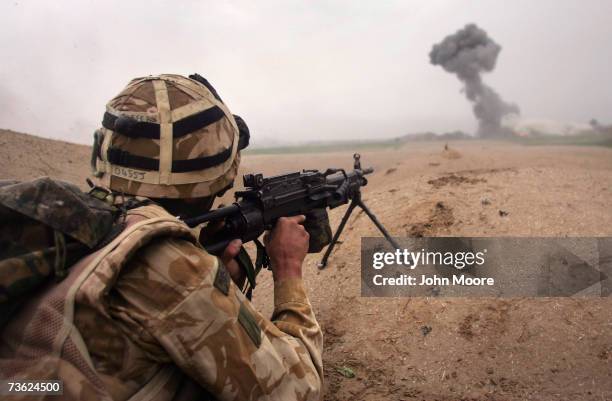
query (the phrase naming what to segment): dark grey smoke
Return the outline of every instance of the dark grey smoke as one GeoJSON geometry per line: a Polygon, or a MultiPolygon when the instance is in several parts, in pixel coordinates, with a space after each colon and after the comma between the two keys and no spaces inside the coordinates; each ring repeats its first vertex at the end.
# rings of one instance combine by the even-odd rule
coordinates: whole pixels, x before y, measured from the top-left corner
{"type": "Polygon", "coordinates": [[[509,133],[501,125],[502,118],[509,114],[519,114],[519,109],[517,105],[504,102],[498,93],[482,81],[481,73],[492,71],[502,47],[489,38],[485,31],[473,24],[468,24],[464,28],[445,38],[439,43],[434,45],[429,55],[431,64],[441,66],[447,71],[455,74],[465,84],[464,91],[466,96],[473,104],[474,113],[479,122],[478,135],[482,137],[489,137],[502,136],[509,133]]]}

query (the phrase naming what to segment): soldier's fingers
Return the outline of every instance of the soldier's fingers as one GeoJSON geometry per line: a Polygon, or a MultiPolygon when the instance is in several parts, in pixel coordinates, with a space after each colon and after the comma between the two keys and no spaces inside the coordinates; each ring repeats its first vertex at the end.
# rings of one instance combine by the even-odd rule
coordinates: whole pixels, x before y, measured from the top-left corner
{"type": "Polygon", "coordinates": [[[221,257],[221,260],[226,264],[235,258],[238,254],[239,253],[242,242],[240,239],[235,239],[228,244],[221,257]]]}

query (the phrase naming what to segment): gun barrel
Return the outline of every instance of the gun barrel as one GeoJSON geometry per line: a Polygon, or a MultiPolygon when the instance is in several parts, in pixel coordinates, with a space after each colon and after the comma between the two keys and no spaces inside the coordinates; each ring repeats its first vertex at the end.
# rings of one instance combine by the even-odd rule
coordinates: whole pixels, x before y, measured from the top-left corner
{"type": "Polygon", "coordinates": [[[188,219],[184,221],[189,227],[194,227],[202,223],[214,220],[219,220],[236,213],[240,210],[237,204],[233,204],[228,206],[217,209],[211,211],[195,217],[188,219]]]}
{"type": "Polygon", "coordinates": [[[356,170],[348,171],[345,178],[344,174],[337,173],[327,178],[327,183],[333,185],[339,185],[344,182],[346,178],[353,179],[356,175],[360,174],[361,175],[365,175],[373,173],[374,169],[370,167],[362,170],[356,170]]]}

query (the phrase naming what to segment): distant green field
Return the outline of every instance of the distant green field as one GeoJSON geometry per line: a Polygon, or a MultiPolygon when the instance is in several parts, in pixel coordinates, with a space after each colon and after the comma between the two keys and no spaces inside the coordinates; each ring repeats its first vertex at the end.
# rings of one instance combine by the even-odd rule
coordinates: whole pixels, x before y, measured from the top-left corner
{"type": "Polygon", "coordinates": [[[309,153],[334,152],[338,151],[372,149],[381,149],[395,147],[404,142],[396,139],[388,139],[390,140],[374,141],[347,141],[323,143],[302,144],[298,145],[277,147],[247,149],[244,153],[249,155],[268,154],[286,154],[309,153]]]}
{"type": "Polygon", "coordinates": [[[522,138],[521,137],[513,138],[512,141],[515,142],[530,146],[553,145],[589,146],[597,146],[612,147],[612,135],[599,134],[601,135],[592,134],[594,135],[553,136],[553,135],[522,138]]]}

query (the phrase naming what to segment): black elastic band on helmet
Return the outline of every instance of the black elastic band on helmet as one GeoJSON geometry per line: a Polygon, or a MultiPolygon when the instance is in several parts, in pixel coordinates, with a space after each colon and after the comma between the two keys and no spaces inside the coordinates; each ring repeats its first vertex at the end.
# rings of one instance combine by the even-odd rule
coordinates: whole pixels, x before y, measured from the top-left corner
{"type": "Polygon", "coordinates": [[[223,102],[219,95],[215,89],[209,82],[207,79],[200,75],[196,73],[195,73],[188,76],[189,78],[198,82],[205,86],[213,95],[217,100],[223,103],[223,102]]]}
{"type": "Polygon", "coordinates": [[[222,109],[214,105],[213,107],[184,118],[173,123],[173,138],[178,138],[200,129],[221,120],[225,115],[222,109]]]}
{"type": "MultiPolygon", "coordinates": [[[[108,148],[107,157],[110,164],[131,168],[155,171],[159,170],[159,160],[153,158],[135,155],[117,148],[108,148]]],[[[172,163],[171,172],[176,173],[188,172],[201,170],[221,164],[229,159],[232,153],[232,145],[218,154],[193,159],[179,160],[174,160],[172,163]]]]}
{"type": "Polygon", "coordinates": [[[129,137],[139,138],[160,139],[160,127],[158,123],[144,122],[140,121],[128,116],[120,116],[118,117],[105,111],[102,123],[103,127],[110,130],[129,137]]]}
{"type": "Polygon", "coordinates": [[[221,164],[230,158],[232,153],[232,148],[230,147],[219,153],[211,156],[207,156],[193,159],[181,160],[174,160],[172,163],[172,172],[177,173],[195,171],[201,170],[215,166],[221,164]]]}
{"type": "MultiPolygon", "coordinates": [[[[146,122],[139,121],[129,116],[115,116],[105,111],[102,123],[103,127],[117,133],[133,138],[137,138],[160,139],[160,125],[156,123],[146,122]]],[[[222,109],[216,106],[210,108],[189,116],[177,121],[173,122],[172,127],[173,138],[178,138],[199,130],[222,119],[225,115],[222,109]]]]}
{"type": "Polygon", "coordinates": [[[111,164],[126,167],[147,170],[159,170],[159,160],[157,159],[136,155],[120,149],[110,147],[107,152],[107,159],[111,164]]]}

